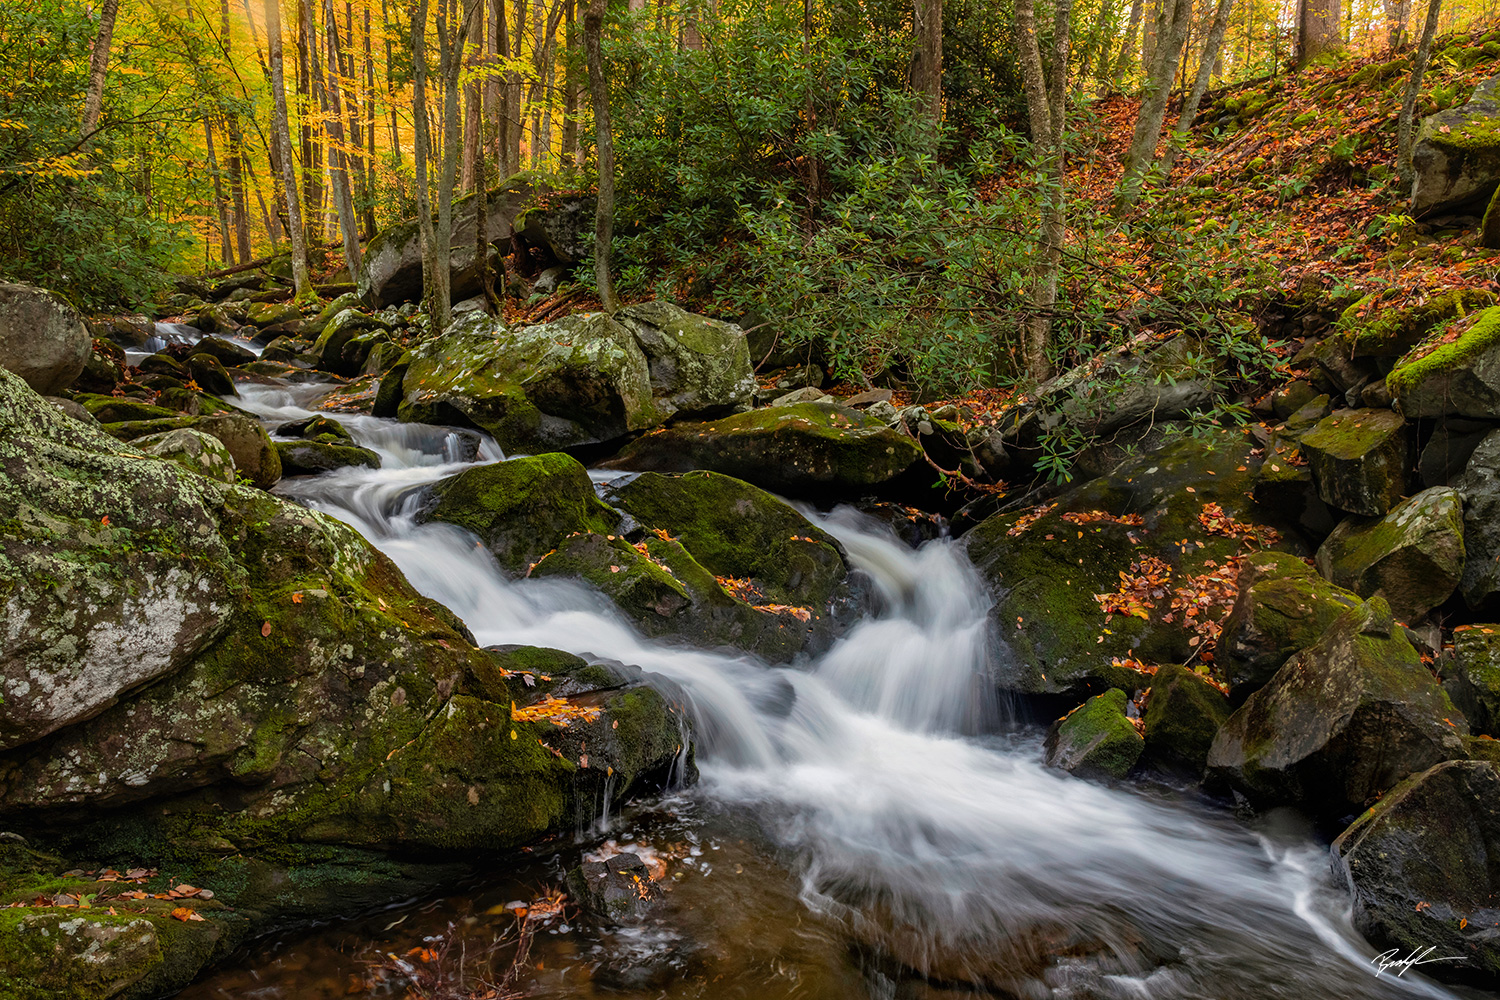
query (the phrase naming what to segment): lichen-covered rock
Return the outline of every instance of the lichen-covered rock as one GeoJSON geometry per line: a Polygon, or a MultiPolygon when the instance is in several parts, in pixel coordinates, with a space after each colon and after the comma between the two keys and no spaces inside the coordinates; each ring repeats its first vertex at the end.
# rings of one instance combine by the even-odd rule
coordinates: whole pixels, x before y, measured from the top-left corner
{"type": "Polygon", "coordinates": [[[189,470],[219,482],[232,483],[236,481],[236,469],[232,455],[218,439],[200,431],[185,428],[143,436],[130,442],[134,447],[152,456],[176,462],[189,470]]]}
{"type": "Polygon", "coordinates": [[[1410,418],[1439,417],[1448,414],[1479,419],[1500,419],[1500,305],[1483,311],[1470,328],[1457,339],[1401,364],[1387,375],[1386,383],[1402,414],[1410,418]]]}
{"type": "Polygon", "coordinates": [[[84,320],[60,295],[26,284],[0,282],[0,366],[18,375],[37,392],[45,395],[56,394],[69,386],[79,377],[90,354],[92,337],[84,320]]]}
{"type": "Polygon", "coordinates": [[[1116,779],[1125,777],[1138,761],[1145,747],[1145,740],[1126,713],[1127,697],[1119,688],[1112,688],[1079,706],[1053,726],[1048,735],[1045,748],[1047,765],[1065,770],[1081,778],[1116,779]]]}
{"type": "Polygon", "coordinates": [[[648,360],[652,392],[663,415],[708,415],[749,404],[757,388],[744,332],[737,326],[692,313],[669,303],[656,300],[625,307],[614,318],[631,331],[648,360]]]}
{"type": "Polygon", "coordinates": [[[257,302],[247,305],[245,317],[247,322],[261,328],[269,327],[301,319],[300,308],[291,302],[257,302]]]}
{"type": "Polygon", "coordinates": [[[890,482],[921,460],[921,449],[910,436],[865,413],[830,403],[804,403],[759,409],[704,423],[680,423],[638,438],[602,467],[634,471],[677,472],[708,470],[741,479],[768,490],[793,495],[820,495],[855,492],[890,482]]]}
{"type": "Polygon", "coordinates": [[[310,440],[274,443],[281,462],[282,472],[284,476],[311,475],[350,467],[381,468],[381,460],[376,453],[363,447],[310,440]]]}
{"type": "Polygon", "coordinates": [[[1388,410],[1341,410],[1325,418],[1302,438],[1301,447],[1312,469],[1321,498],[1332,507],[1354,514],[1382,517],[1407,493],[1409,430],[1401,416],[1388,410]]]}
{"type": "Polygon", "coordinates": [[[1475,733],[1496,737],[1500,732],[1500,624],[1477,624],[1456,629],[1453,636],[1453,648],[1443,666],[1444,688],[1469,721],[1475,733]]]}
{"type": "Polygon", "coordinates": [[[1491,78],[1478,86],[1467,104],[1430,115],[1422,121],[1413,144],[1412,155],[1413,182],[1411,196],[1411,213],[1417,217],[1474,206],[1487,200],[1500,182],[1500,104],[1494,92],[1500,78],[1491,78]]]}
{"type": "Polygon", "coordinates": [[[1210,772],[1258,804],[1293,803],[1323,817],[1336,818],[1359,811],[1406,776],[1442,761],[1466,756],[1461,736],[1468,725],[1423,664],[1381,597],[1376,597],[1342,614],[1315,645],[1299,653],[1228,719],[1215,738],[1206,763],[1210,772]]]}
{"type": "Polygon", "coordinates": [[[1225,620],[1215,654],[1217,668],[1236,702],[1243,702],[1249,693],[1264,685],[1292,655],[1315,644],[1329,626],[1347,610],[1360,604],[1358,595],[1329,583],[1303,560],[1283,553],[1265,552],[1245,556],[1240,563],[1239,590],[1233,609],[1225,620]]]}
{"type": "Polygon", "coordinates": [[[321,370],[342,375],[357,375],[374,342],[389,339],[390,325],[378,317],[352,308],[339,312],[323,327],[311,351],[319,357],[318,366],[321,370]],[[356,340],[361,341],[362,346],[346,353],[346,349],[356,340]]]}
{"type": "Polygon", "coordinates": [[[197,354],[208,354],[227,367],[237,366],[257,360],[255,353],[242,345],[214,336],[205,336],[192,345],[192,353],[197,354]]]}
{"type": "Polygon", "coordinates": [[[1132,689],[1149,687],[1149,679],[1130,663],[1183,663],[1195,656],[1202,639],[1190,620],[1171,604],[1179,588],[1212,590],[1233,585],[1230,560],[1253,546],[1255,536],[1270,544],[1284,524],[1248,499],[1261,460],[1244,434],[1226,431],[1209,438],[1183,438],[1156,452],[1124,462],[1109,475],[1081,485],[1040,507],[992,516],[964,536],[963,545],[995,598],[990,617],[1000,642],[993,644],[993,668],[1001,688],[1029,694],[1088,694],[1113,686],[1132,689]]]}
{"type": "Polygon", "coordinates": [[[1322,341],[1333,351],[1351,359],[1377,358],[1396,359],[1415,347],[1433,331],[1470,313],[1496,304],[1496,294],[1480,289],[1456,289],[1430,296],[1422,302],[1399,308],[1383,308],[1374,296],[1366,296],[1344,311],[1335,331],[1322,341]]]}
{"type": "Polygon", "coordinates": [[[1379,948],[1395,950],[1394,958],[1424,957],[1421,972],[1443,981],[1459,981],[1487,987],[1500,980],[1500,938],[1494,931],[1500,923],[1500,771],[1489,761],[1454,761],[1438,764],[1403,781],[1354,822],[1333,844],[1334,863],[1352,894],[1355,926],[1379,948]]]}
{"type": "Polygon", "coordinates": [[[1413,622],[1448,599],[1461,581],[1465,562],[1462,500],[1454,490],[1438,487],[1421,492],[1396,506],[1382,519],[1348,519],[1341,523],[1317,551],[1317,564],[1321,573],[1334,584],[1367,597],[1378,595],[1385,599],[1399,622],[1413,622]]]}
{"type": "Polygon", "coordinates": [[[1230,700],[1220,689],[1190,669],[1177,665],[1159,668],[1151,680],[1151,685],[1142,715],[1146,757],[1157,765],[1182,771],[1195,777],[1202,774],[1209,749],[1218,731],[1231,714],[1230,700]]]}
{"type": "Polygon", "coordinates": [[[598,499],[585,468],[573,458],[560,453],[550,453],[471,468],[433,485],[418,515],[418,521],[438,521],[462,527],[478,536],[504,569],[523,576],[531,565],[576,533],[610,534],[620,526],[620,514],[598,499]]]}
{"type": "Polygon", "coordinates": [[[120,441],[132,441],[141,437],[184,428],[198,430],[219,440],[233,457],[237,471],[258,487],[267,490],[281,478],[281,464],[279,455],[269,436],[258,421],[246,415],[235,413],[223,413],[204,416],[176,416],[105,424],[104,431],[120,441]]]}
{"type": "Polygon", "coordinates": [[[657,424],[662,416],[653,400],[647,361],[630,332],[602,313],[575,314],[550,323],[512,330],[483,313],[473,312],[455,321],[443,335],[409,352],[397,415],[404,421],[471,426],[489,432],[506,451],[539,452],[611,439],[657,424]]]}
{"type": "Polygon", "coordinates": [[[1460,590],[1470,607],[1477,607],[1500,590],[1500,430],[1487,435],[1472,453],[1465,471],[1454,483],[1464,502],[1464,536],[1466,559],[1460,590]]]}

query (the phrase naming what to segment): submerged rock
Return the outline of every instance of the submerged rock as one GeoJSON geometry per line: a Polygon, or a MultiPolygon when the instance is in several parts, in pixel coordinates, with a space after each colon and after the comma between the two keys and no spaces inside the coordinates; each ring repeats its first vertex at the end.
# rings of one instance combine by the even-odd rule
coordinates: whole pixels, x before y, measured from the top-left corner
{"type": "Polygon", "coordinates": [[[1396,950],[1395,960],[1413,956],[1429,959],[1421,965],[1422,973],[1444,981],[1462,981],[1488,987],[1500,979],[1500,938],[1494,930],[1500,923],[1500,773],[1492,762],[1454,760],[1438,764],[1403,781],[1354,822],[1332,845],[1335,862],[1353,897],[1355,926],[1379,948],[1396,950]]]}
{"type": "Polygon", "coordinates": [[[662,890],[653,879],[649,869],[637,854],[624,852],[602,861],[587,861],[569,871],[567,878],[568,889],[573,899],[595,918],[608,924],[638,924],[649,913],[653,903],[662,897],[662,890]]]}
{"type": "Polygon", "coordinates": [[[1127,696],[1116,687],[1084,703],[1054,725],[1046,740],[1046,762],[1048,766],[1062,769],[1082,778],[1123,778],[1135,765],[1145,748],[1145,739],[1126,715],[1127,696]]]}
{"type": "Polygon", "coordinates": [[[1319,815],[1334,818],[1360,810],[1406,776],[1445,760],[1466,756],[1461,736],[1468,726],[1421,661],[1382,598],[1376,597],[1340,616],[1317,643],[1296,656],[1229,718],[1214,740],[1207,762],[1210,771],[1258,804],[1296,803],[1319,815]]]}
{"type": "Polygon", "coordinates": [[[41,395],[56,394],[69,386],[79,377],[90,355],[92,337],[82,317],[59,295],[30,285],[0,281],[0,366],[16,374],[41,395]]]}
{"type": "Polygon", "coordinates": [[[890,482],[921,461],[921,449],[910,436],[861,411],[829,403],[813,402],[759,409],[704,423],[679,423],[638,438],[602,467],[633,471],[680,472],[707,470],[738,478],[767,490],[794,495],[820,495],[856,492],[890,482]]]}
{"type": "Polygon", "coordinates": [[[1342,522],[1317,551],[1317,564],[1323,575],[1335,584],[1366,597],[1383,596],[1400,622],[1414,622],[1452,596],[1462,577],[1465,562],[1463,507],[1459,494],[1449,488],[1439,487],[1424,491],[1396,506],[1386,517],[1375,520],[1351,519],[1342,522]]]}

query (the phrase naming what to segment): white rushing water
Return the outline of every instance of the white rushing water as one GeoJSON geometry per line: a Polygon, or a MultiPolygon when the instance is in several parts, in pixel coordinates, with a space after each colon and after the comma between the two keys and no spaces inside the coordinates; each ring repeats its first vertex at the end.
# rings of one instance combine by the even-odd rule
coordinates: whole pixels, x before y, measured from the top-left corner
{"type": "MultiPolygon", "coordinates": [[[[999,707],[985,680],[988,598],[973,569],[951,542],[934,541],[913,552],[872,521],[848,510],[813,517],[839,540],[882,598],[883,611],[856,625],[828,653],[798,669],[768,667],[751,658],[658,643],[639,636],[602,596],[578,584],[507,580],[470,535],[445,525],[414,525],[408,512],[414,488],[460,471],[461,437],[445,430],[339,415],[358,442],[382,455],[383,470],[347,470],[283,483],[280,492],[353,524],[397,562],[416,588],[457,612],[482,644],[533,643],[635,664],[686,690],[696,716],[702,781],[695,794],[749,816],[782,848],[800,880],[804,905],[841,920],[854,940],[940,978],[1002,983],[1033,949],[1055,954],[1078,944],[1089,954],[1110,957],[1092,995],[1147,997],[1453,997],[1414,974],[1375,977],[1371,949],[1350,927],[1345,896],[1330,882],[1327,849],[1293,820],[1263,821],[1253,828],[1165,789],[1111,788],[1044,768],[1037,736],[1002,733],[999,707]]],[[[319,389],[243,386],[239,404],[262,415],[270,426],[303,417],[319,389]]],[[[501,453],[486,440],[472,461],[496,461],[501,453]]]]}

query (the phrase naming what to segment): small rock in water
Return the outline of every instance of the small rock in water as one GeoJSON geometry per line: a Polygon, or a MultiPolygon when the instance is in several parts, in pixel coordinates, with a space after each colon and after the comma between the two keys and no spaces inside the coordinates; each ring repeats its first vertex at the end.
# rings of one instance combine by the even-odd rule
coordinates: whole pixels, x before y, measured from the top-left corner
{"type": "Polygon", "coordinates": [[[567,880],[570,893],[590,914],[605,922],[626,924],[640,922],[662,893],[646,865],[637,854],[625,852],[599,862],[586,861],[568,873],[567,880]]]}

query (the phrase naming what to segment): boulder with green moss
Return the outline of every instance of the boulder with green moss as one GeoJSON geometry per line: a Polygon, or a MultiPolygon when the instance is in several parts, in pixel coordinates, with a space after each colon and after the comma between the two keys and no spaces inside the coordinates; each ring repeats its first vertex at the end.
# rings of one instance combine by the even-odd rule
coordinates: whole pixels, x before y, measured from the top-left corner
{"type": "Polygon", "coordinates": [[[173,461],[194,472],[220,482],[233,483],[236,478],[236,468],[233,457],[225,446],[217,438],[190,428],[184,428],[144,436],[131,442],[133,446],[151,456],[173,461]]]}
{"type": "Polygon", "coordinates": [[[1475,734],[1493,737],[1500,732],[1500,624],[1479,624],[1455,629],[1452,649],[1445,658],[1443,668],[1444,688],[1468,719],[1475,734]]]}
{"type": "Polygon", "coordinates": [[[788,406],[763,408],[704,423],[678,423],[638,438],[602,467],[633,471],[680,472],[707,470],[738,478],[775,492],[800,496],[858,492],[889,482],[921,461],[921,449],[910,436],[861,411],[829,403],[809,402],[788,406]]]}
{"type": "Polygon", "coordinates": [[[1477,607],[1500,591],[1500,431],[1493,431],[1484,438],[1471,454],[1466,470],[1453,484],[1464,500],[1464,536],[1466,559],[1460,590],[1469,606],[1477,607]]]}
{"type": "Polygon", "coordinates": [[[1125,777],[1138,761],[1145,747],[1145,740],[1127,714],[1127,695],[1118,688],[1112,688],[1082,704],[1056,723],[1049,732],[1045,745],[1047,765],[1065,770],[1079,777],[1099,779],[1119,779],[1125,777]]]}
{"type": "Polygon", "coordinates": [[[233,457],[237,471],[261,489],[270,489],[281,477],[280,457],[268,434],[259,422],[250,416],[237,413],[222,413],[203,416],[177,416],[134,420],[104,424],[104,432],[121,441],[128,441],[173,430],[184,429],[198,430],[219,440],[233,457]]]}
{"type": "Polygon", "coordinates": [[[1483,419],[1500,419],[1500,306],[1484,310],[1470,328],[1455,340],[1399,364],[1387,377],[1387,386],[1403,414],[1411,418],[1451,415],[1483,419]]]}
{"type": "Polygon", "coordinates": [[[246,307],[246,321],[254,326],[263,328],[300,320],[302,311],[293,302],[254,302],[246,307]]]}
{"type": "Polygon", "coordinates": [[[59,294],[27,284],[0,282],[0,367],[16,373],[41,394],[55,394],[67,388],[80,376],[90,355],[92,339],[88,326],[76,310],[59,294]]]}
{"type": "Polygon", "coordinates": [[[180,411],[128,398],[94,394],[78,394],[73,398],[101,423],[113,423],[177,417],[180,411]]]}
{"type": "Polygon", "coordinates": [[[537,452],[608,440],[655,425],[663,418],[653,399],[647,361],[629,330],[602,313],[575,314],[550,323],[515,329],[476,311],[459,318],[444,334],[409,352],[397,414],[404,421],[472,426],[490,433],[506,451],[537,452]]]}
{"type": "MultiPolygon", "coordinates": [[[[1229,561],[1290,531],[1275,512],[1261,509],[1248,497],[1262,459],[1244,433],[1226,430],[1205,438],[1184,437],[1159,451],[1124,462],[1108,475],[1069,490],[1051,503],[992,516],[965,535],[963,545],[995,598],[990,616],[1000,641],[994,645],[994,670],[1002,688],[1030,694],[1093,693],[1114,686],[1133,690],[1150,685],[1135,663],[1187,662],[1198,653],[1203,638],[1181,608],[1171,607],[1177,592],[1215,591],[1233,584],[1229,561]]],[[[1221,613],[1211,605],[1205,617],[1215,619],[1221,613]]]]}
{"type": "Polygon", "coordinates": [[[444,522],[473,532],[495,556],[502,568],[519,575],[570,536],[581,533],[612,534],[620,525],[620,515],[597,497],[586,469],[574,459],[558,452],[473,467],[433,485],[421,505],[417,520],[444,522]]]}
{"type": "Polygon", "coordinates": [[[1406,493],[1409,475],[1410,430],[1401,416],[1388,410],[1340,410],[1325,418],[1301,439],[1301,448],[1313,472],[1320,496],[1329,506],[1354,514],[1382,516],[1392,509],[1406,493]]]}
{"type": "Polygon", "coordinates": [[[1438,764],[1403,781],[1351,824],[1333,844],[1334,863],[1352,895],[1354,924],[1377,948],[1393,950],[1395,958],[1418,957],[1423,974],[1441,980],[1490,987],[1500,978],[1500,937],[1494,930],[1500,923],[1500,771],[1492,762],[1455,760],[1438,764]]]}
{"type": "Polygon", "coordinates": [[[655,300],[625,307],[614,317],[633,334],[648,360],[652,392],[663,415],[710,415],[749,405],[757,387],[744,331],[738,326],[698,315],[666,302],[655,300]]]}
{"type": "Polygon", "coordinates": [[[1382,598],[1376,597],[1340,615],[1317,643],[1295,656],[1229,718],[1214,740],[1207,759],[1208,771],[1258,805],[1297,804],[1319,816],[1335,818],[1359,811],[1405,777],[1445,760],[1465,757],[1466,722],[1422,662],[1382,598]]]}
{"type": "Polygon", "coordinates": [[[185,360],[184,367],[192,380],[203,392],[218,396],[237,396],[238,394],[233,380],[220,361],[211,355],[203,353],[195,353],[185,360]]]}
{"type": "Polygon", "coordinates": [[[1465,563],[1463,504],[1458,493],[1444,486],[1421,492],[1396,506],[1387,516],[1378,519],[1350,518],[1340,524],[1317,551],[1318,570],[1332,583],[1366,597],[1383,596],[1400,622],[1414,622],[1447,600],[1459,586],[1465,563]]]}
{"type": "Polygon", "coordinates": [[[284,476],[312,475],[344,468],[358,467],[376,469],[381,467],[380,457],[369,449],[353,445],[305,440],[275,443],[284,476]]]}
{"type": "Polygon", "coordinates": [[[1170,665],[1158,669],[1151,679],[1151,685],[1142,714],[1146,757],[1156,765],[1196,777],[1202,774],[1209,749],[1217,733],[1232,712],[1227,695],[1206,678],[1183,666],[1170,665]]]}
{"type": "Polygon", "coordinates": [[[1500,102],[1496,93],[1500,78],[1492,78],[1478,86],[1467,104],[1431,115],[1422,121],[1415,137],[1412,152],[1413,183],[1411,193],[1411,214],[1416,217],[1483,206],[1500,182],[1500,102]]]}
{"type": "Polygon", "coordinates": [[[192,346],[192,352],[196,354],[207,354],[213,357],[226,367],[233,367],[256,360],[256,353],[241,345],[215,336],[205,336],[192,346]]]}
{"type": "Polygon", "coordinates": [[[1358,595],[1329,583],[1302,559],[1283,553],[1261,552],[1240,559],[1237,595],[1233,609],[1225,620],[1215,653],[1216,666],[1236,702],[1241,702],[1253,691],[1264,685],[1292,655],[1316,643],[1328,627],[1348,609],[1361,603],[1358,595]]]}
{"type": "Polygon", "coordinates": [[[389,339],[390,326],[380,318],[350,307],[338,313],[325,325],[314,343],[312,352],[318,356],[318,369],[340,375],[353,375],[358,373],[373,343],[381,339],[389,339]],[[345,351],[356,340],[364,344],[363,350],[345,351]]]}
{"type": "Polygon", "coordinates": [[[1419,303],[1398,308],[1385,308],[1372,296],[1364,297],[1344,311],[1334,332],[1320,344],[1350,359],[1397,359],[1418,345],[1432,332],[1472,313],[1496,305],[1497,297],[1493,292],[1481,289],[1456,289],[1434,295],[1419,303]]]}

